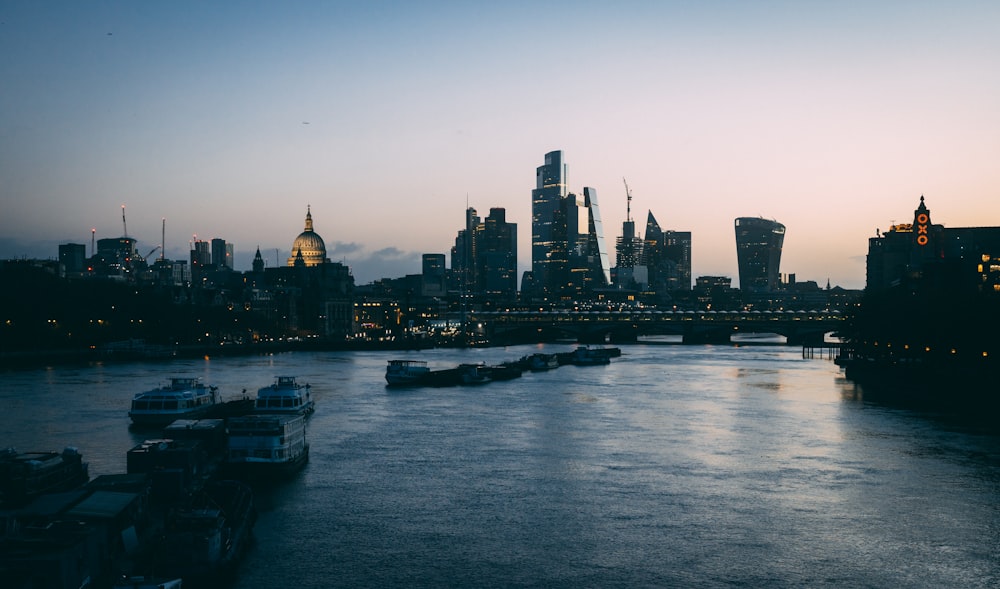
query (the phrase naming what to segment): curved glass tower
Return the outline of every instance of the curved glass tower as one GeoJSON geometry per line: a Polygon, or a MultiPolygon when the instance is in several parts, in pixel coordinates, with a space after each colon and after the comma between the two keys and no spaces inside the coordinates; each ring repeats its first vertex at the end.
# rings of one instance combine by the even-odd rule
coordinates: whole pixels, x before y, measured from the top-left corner
{"type": "Polygon", "coordinates": [[[751,217],[742,217],[735,220],[735,228],[740,290],[747,292],[769,292],[777,290],[779,283],[779,269],[785,226],[777,221],[751,217]]]}

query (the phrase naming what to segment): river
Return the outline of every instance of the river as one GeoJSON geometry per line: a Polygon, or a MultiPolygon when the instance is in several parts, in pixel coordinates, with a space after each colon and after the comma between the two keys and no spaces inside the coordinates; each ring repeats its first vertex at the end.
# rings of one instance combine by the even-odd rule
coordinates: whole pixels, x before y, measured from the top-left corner
{"type": "Polygon", "coordinates": [[[567,367],[477,387],[386,389],[383,375],[388,358],[420,358],[441,369],[462,362],[511,360],[536,351],[568,351],[568,344],[400,353],[359,352],[313,353],[54,368],[0,373],[0,444],[28,451],[79,447],[94,476],[125,472],[127,450],[150,436],[129,430],[127,413],[130,396],[175,376],[199,376],[229,398],[270,383],[280,373],[310,384],[318,407],[309,424],[310,462],[294,479],[258,492],[259,517],[254,541],[232,586],[240,589],[334,587],[997,587],[1000,581],[1000,437],[996,430],[930,411],[894,407],[874,402],[827,359],[803,359],[799,347],[630,345],[609,366],[567,367]]]}

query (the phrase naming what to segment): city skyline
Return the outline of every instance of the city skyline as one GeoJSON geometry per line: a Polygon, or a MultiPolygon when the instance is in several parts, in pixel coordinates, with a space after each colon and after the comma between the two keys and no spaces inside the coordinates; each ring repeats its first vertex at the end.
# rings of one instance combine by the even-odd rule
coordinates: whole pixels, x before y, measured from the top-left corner
{"type": "Polygon", "coordinates": [[[504,207],[509,222],[519,224],[518,267],[530,268],[531,193],[543,154],[563,151],[569,193],[593,186],[600,199],[606,241],[614,242],[626,217],[625,177],[631,190],[633,218],[641,222],[650,210],[665,230],[691,231],[693,274],[739,276],[732,225],[736,217],[765,217],[787,226],[780,272],[851,288],[863,287],[868,239],[894,221],[903,224],[921,194],[934,209],[936,222],[949,227],[999,225],[1000,77],[993,63],[1000,54],[1000,6],[972,1],[935,6],[890,2],[814,5],[622,2],[613,7],[516,3],[488,7],[423,1],[406,6],[302,2],[247,11],[234,3],[175,3],[159,6],[24,3],[0,9],[0,74],[6,85],[0,100],[0,258],[56,257],[58,244],[123,235],[120,206],[127,206],[129,236],[139,240],[141,254],[158,245],[165,218],[167,258],[186,259],[193,236],[235,243],[235,269],[247,271],[258,245],[269,264],[286,261],[309,205],[332,260],[346,262],[359,282],[420,272],[422,253],[447,253],[469,205],[481,211],[504,207]]]}

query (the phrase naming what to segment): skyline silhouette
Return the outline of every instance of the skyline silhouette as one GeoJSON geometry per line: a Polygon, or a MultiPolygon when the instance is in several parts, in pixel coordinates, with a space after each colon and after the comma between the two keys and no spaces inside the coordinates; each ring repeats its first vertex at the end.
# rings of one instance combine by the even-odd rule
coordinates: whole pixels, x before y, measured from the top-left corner
{"type": "Polygon", "coordinates": [[[193,237],[222,238],[236,245],[236,269],[246,269],[256,248],[284,259],[309,204],[332,259],[349,265],[360,282],[418,272],[421,253],[447,253],[469,205],[482,212],[501,206],[519,227],[520,265],[530,260],[530,195],[539,158],[553,149],[565,152],[570,190],[597,189],[607,237],[618,235],[627,213],[623,176],[631,189],[635,219],[651,210],[664,229],[692,232],[694,274],[737,276],[732,220],[741,216],[775,219],[788,227],[781,271],[858,289],[863,283],[867,238],[906,217],[921,193],[934,203],[938,222],[951,227],[1000,224],[999,171],[1000,79],[994,64],[1000,45],[991,25],[1000,19],[1000,5],[967,1],[938,6],[891,2],[820,5],[622,2],[612,6],[510,3],[488,7],[422,1],[401,6],[306,2],[244,10],[238,3],[176,3],[137,7],[129,3],[19,5],[5,8],[0,19],[0,75],[7,89],[0,104],[0,258],[53,257],[59,243],[88,243],[92,227],[101,238],[122,235],[119,207],[128,206],[129,234],[139,239],[142,253],[160,243],[160,223],[165,217],[167,257],[181,258],[193,237]]]}

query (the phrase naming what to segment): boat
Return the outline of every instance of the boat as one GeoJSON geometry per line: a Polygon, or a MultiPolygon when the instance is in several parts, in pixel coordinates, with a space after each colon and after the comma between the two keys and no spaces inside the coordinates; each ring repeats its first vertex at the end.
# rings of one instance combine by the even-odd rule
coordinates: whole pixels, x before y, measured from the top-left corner
{"type": "Polygon", "coordinates": [[[397,360],[389,360],[386,370],[385,378],[389,386],[401,386],[421,384],[430,372],[427,362],[421,360],[417,360],[395,359],[397,360]]]}
{"type": "Polygon", "coordinates": [[[217,387],[204,385],[198,377],[173,377],[167,385],[137,394],[132,400],[129,415],[134,426],[153,427],[163,427],[178,419],[196,419],[209,415],[213,408],[220,403],[217,387]]]}
{"type": "Polygon", "coordinates": [[[8,448],[0,452],[0,502],[13,505],[25,503],[43,494],[68,491],[84,485],[89,479],[88,464],[82,461],[82,455],[75,447],[67,447],[61,452],[19,452],[12,448],[8,448]]]}
{"type": "Polygon", "coordinates": [[[460,364],[458,368],[461,384],[468,385],[476,385],[485,384],[492,381],[492,376],[489,367],[482,363],[467,363],[465,364],[460,364]]]}
{"type": "Polygon", "coordinates": [[[183,578],[184,587],[193,586],[215,587],[234,573],[236,565],[248,546],[257,517],[252,489],[242,482],[233,480],[220,480],[209,483],[182,506],[172,508],[168,514],[163,537],[150,556],[155,570],[172,578],[183,578]]]}
{"type": "Polygon", "coordinates": [[[309,384],[302,385],[296,382],[296,378],[292,376],[277,376],[272,384],[259,389],[254,407],[254,411],[258,413],[272,413],[309,415],[315,411],[314,402],[311,396],[309,384]]]}
{"type": "Polygon", "coordinates": [[[302,468],[308,460],[309,448],[305,434],[305,415],[255,414],[246,416],[231,418],[227,423],[228,435],[226,458],[223,466],[226,472],[238,477],[251,479],[290,474],[302,468]]]}
{"type": "Polygon", "coordinates": [[[554,354],[536,353],[522,359],[527,366],[528,370],[535,372],[548,370],[558,368],[559,364],[557,356],[554,354]]]}
{"type": "Polygon", "coordinates": [[[504,362],[499,364],[489,366],[488,371],[492,380],[497,381],[510,380],[521,377],[523,373],[523,367],[516,362],[504,362]]]}
{"type": "Polygon", "coordinates": [[[581,366],[610,364],[611,352],[602,348],[592,348],[588,346],[578,346],[569,356],[569,363],[574,365],[581,366]]]}

